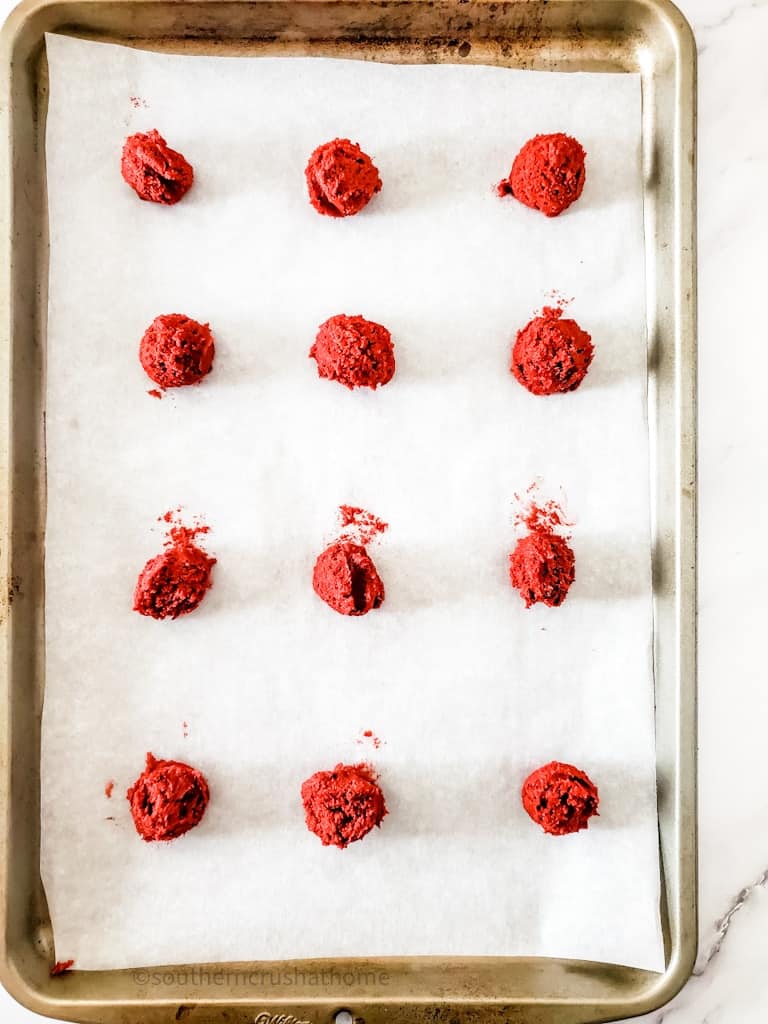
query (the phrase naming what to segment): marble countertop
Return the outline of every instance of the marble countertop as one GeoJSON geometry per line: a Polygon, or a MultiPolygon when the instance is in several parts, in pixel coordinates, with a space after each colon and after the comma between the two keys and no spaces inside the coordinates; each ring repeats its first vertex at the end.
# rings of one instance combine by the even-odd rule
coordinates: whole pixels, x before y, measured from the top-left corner
{"type": "MultiPolygon", "coordinates": [[[[768,344],[768,333],[757,298],[768,285],[768,203],[768,0],[677,0],[695,30],[699,55],[699,498],[700,634],[699,652],[700,806],[700,951],[694,975],[678,997],[665,1008],[639,1020],[669,1024],[765,1024],[768,1011],[768,787],[762,780],[761,737],[768,717],[768,680],[760,667],[768,600],[762,595],[762,571],[753,551],[762,547],[762,500],[768,493],[752,470],[768,471],[768,408],[761,378],[752,362],[768,344]]],[[[0,1019],[9,1024],[30,1024],[43,1019],[20,1007],[0,988],[0,1019]]],[[[0,18],[4,18],[14,3],[0,0],[0,18]]]]}

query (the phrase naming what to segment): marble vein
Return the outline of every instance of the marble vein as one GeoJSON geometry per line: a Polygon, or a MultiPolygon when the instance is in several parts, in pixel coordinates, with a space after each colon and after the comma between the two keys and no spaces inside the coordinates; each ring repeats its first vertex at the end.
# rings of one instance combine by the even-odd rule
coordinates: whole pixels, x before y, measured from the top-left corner
{"type": "Polygon", "coordinates": [[[694,969],[693,974],[697,976],[702,975],[720,951],[729,931],[734,917],[745,905],[757,890],[765,887],[768,882],[768,868],[766,868],[754,882],[741,889],[723,916],[717,921],[715,926],[716,932],[715,937],[708,950],[701,961],[694,969]]]}
{"type": "Polygon", "coordinates": [[[714,21],[695,24],[697,34],[706,31],[710,31],[724,27],[736,18],[749,11],[759,9],[765,7],[768,2],[768,0],[752,0],[748,3],[737,3],[727,9],[727,11],[721,14],[714,21]]]}

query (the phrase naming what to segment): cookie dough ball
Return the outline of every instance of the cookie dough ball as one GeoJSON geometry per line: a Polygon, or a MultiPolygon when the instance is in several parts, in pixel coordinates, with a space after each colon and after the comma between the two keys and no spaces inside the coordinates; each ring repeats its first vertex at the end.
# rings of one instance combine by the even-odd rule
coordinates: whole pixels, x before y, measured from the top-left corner
{"type": "Polygon", "coordinates": [[[320,838],[324,846],[334,845],[342,849],[366,836],[375,826],[379,826],[387,811],[383,794],[369,766],[360,764],[354,766],[339,764],[331,771],[319,771],[302,783],[301,794],[308,829],[320,838]]]}
{"type": "Polygon", "coordinates": [[[361,211],[383,186],[377,169],[368,155],[361,150],[359,146],[348,139],[335,139],[320,146],[311,154],[305,172],[310,201],[313,207],[321,214],[333,217],[344,217],[354,215],[361,211]]]}
{"type": "Polygon", "coordinates": [[[364,547],[349,541],[338,541],[326,548],[317,559],[313,570],[313,587],[317,595],[334,610],[342,615],[361,616],[382,605],[385,595],[384,586],[374,564],[364,547]]]}
{"type": "Polygon", "coordinates": [[[514,160],[509,178],[501,181],[496,189],[501,196],[511,195],[527,206],[541,211],[548,217],[557,217],[581,196],[586,178],[585,163],[586,152],[577,140],[563,133],[538,135],[526,142],[514,160]]]}
{"type": "Polygon", "coordinates": [[[594,350],[590,335],[581,329],[575,320],[563,318],[563,309],[546,307],[540,316],[536,317],[518,332],[513,348],[510,369],[515,378],[531,393],[537,395],[549,395],[573,391],[578,388],[586,375],[593,358],[594,350]]]}
{"type": "Polygon", "coordinates": [[[128,790],[127,795],[137,833],[146,841],[168,841],[179,837],[198,825],[204,816],[210,797],[208,784],[202,773],[186,764],[170,760],[158,760],[148,752],[145,770],[128,790]]]}
{"type": "Polygon", "coordinates": [[[533,821],[540,825],[545,832],[554,835],[564,835],[588,828],[588,820],[598,813],[599,796],[597,788],[585,773],[572,765],[553,761],[532,772],[524,782],[521,795],[524,808],[533,821]]]}
{"type": "Polygon", "coordinates": [[[565,599],[569,589],[575,578],[575,558],[572,550],[565,539],[553,533],[538,531],[521,538],[510,556],[510,579],[513,587],[518,590],[528,609],[533,603],[541,602],[548,606],[559,606],[565,599]]]}
{"type": "Polygon", "coordinates": [[[166,314],[158,316],[146,330],[141,340],[139,354],[141,364],[148,376],[163,388],[169,388],[197,384],[211,371],[215,353],[214,339],[208,324],[202,324],[182,314],[166,314]]]}
{"type": "Polygon", "coordinates": [[[182,154],[170,148],[163,137],[154,129],[146,133],[135,133],[126,139],[122,150],[121,170],[123,178],[142,200],[171,205],[178,203],[193,185],[194,170],[182,154]]]}
{"type": "Polygon", "coordinates": [[[193,543],[187,542],[174,544],[146,563],[138,578],[134,594],[134,610],[143,615],[158,619],[175,619],[196,609],[202,601],[211,585],[211,569],[217,561],[193,543]]]}
{"type": "Polygon", "coordinates": [[[381,325],[358,316],[340,314],[330,318],[321,325],[309,355],[316,360],[319,376],[336,381],[351,389],[358,387],[368,387],[374,389],[391,381],[395,371],[394,348],[389,331],[381,325]]]}

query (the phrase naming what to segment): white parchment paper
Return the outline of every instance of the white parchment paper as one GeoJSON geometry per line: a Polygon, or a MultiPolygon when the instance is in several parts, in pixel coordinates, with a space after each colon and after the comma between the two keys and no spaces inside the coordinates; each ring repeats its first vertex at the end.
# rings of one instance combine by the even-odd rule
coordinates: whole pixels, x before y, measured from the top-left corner
{"type": "Polygon", "coordinates": [[[43,872],[59,955],[84,970],[180,962],[347,955],[523,954],[586,958],[661,970],[653,720],[639,77],[518,72],[477,66],[404,67],[324,60],[176,57],[48,36],[51,89],[47,142],[51,245],[47,419],[48,507],[46,578],[47,684],[43,729],[43,872]],[[526,608],[507,580],[507,556],[514,543],[513,496],[536,478],[566,497],[578,576],[563,608],[526,608]],[[177,505],[208,520],[215,584],[199,611],[173,623],[148,620],[130,610],[136,574],[163,543],[158,515],[177,505]],[[568,311],[593,335],[596,357],[584,385],[574,394],[546,399],[529,396],[508,373],[511,340],[555,288],[574,300],[568,311]],[[358,620],[339,617],[316,598],[310,584],[314,558],[334,534],[336,507],[343,502],[362,505],[391,524],[371,551],[388,590],[383,609],[358,620]],[[304,826],[299,785],[313,771],[363,759],[377,766],[390,811],[381,829],[345,851],[324,847],[304,826]],[[135,833],[124,794],[150,752],[199,766],[211,783],[212,801],[201,827],[174,844],[144,844],[135,833]],[[528,136],[557,129],[576,135],[589,153],[584,197],[554,221],[492,192],[528,136]],[[377,393],[352,393],[319,377],[307,354],[319,323],[341,311],[387,324],[396,342],[397,377],[377,393]],[[211,324],[217,343],[215,368],[202,385],[153,399],[136,355],[142,330],[160,312],[182,312],[211,324]],[[380,169],[385,188],[361,215],[340,222],[318,216],[308,204],[302,172],[311,149],[336,135],[358,140],[380,169]],[[585,833],[553,839],[531,824],[519,802],[526,773],[552,759],[574,762],[599,785],[602,812],[585,833]],[[158,128],[195,165],[195,188],[173,209],[140,202],[119,176],[120,147],[129,132],[158,128]],[[384,740],[379,750],[358,740],[366,728],[384,740]]]}

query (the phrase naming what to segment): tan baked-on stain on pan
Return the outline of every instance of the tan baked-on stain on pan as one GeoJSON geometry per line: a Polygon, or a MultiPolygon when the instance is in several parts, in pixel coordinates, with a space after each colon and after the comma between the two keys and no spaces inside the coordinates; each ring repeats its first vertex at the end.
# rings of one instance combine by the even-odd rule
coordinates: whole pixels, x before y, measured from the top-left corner
{"type": "Polygon", "coordinates": [[[21,577],[17,575],[13,575],[0,581],[0,624],[4,623],[7,619],[15,599],[22,596],[21,584],[21,577]]]}

